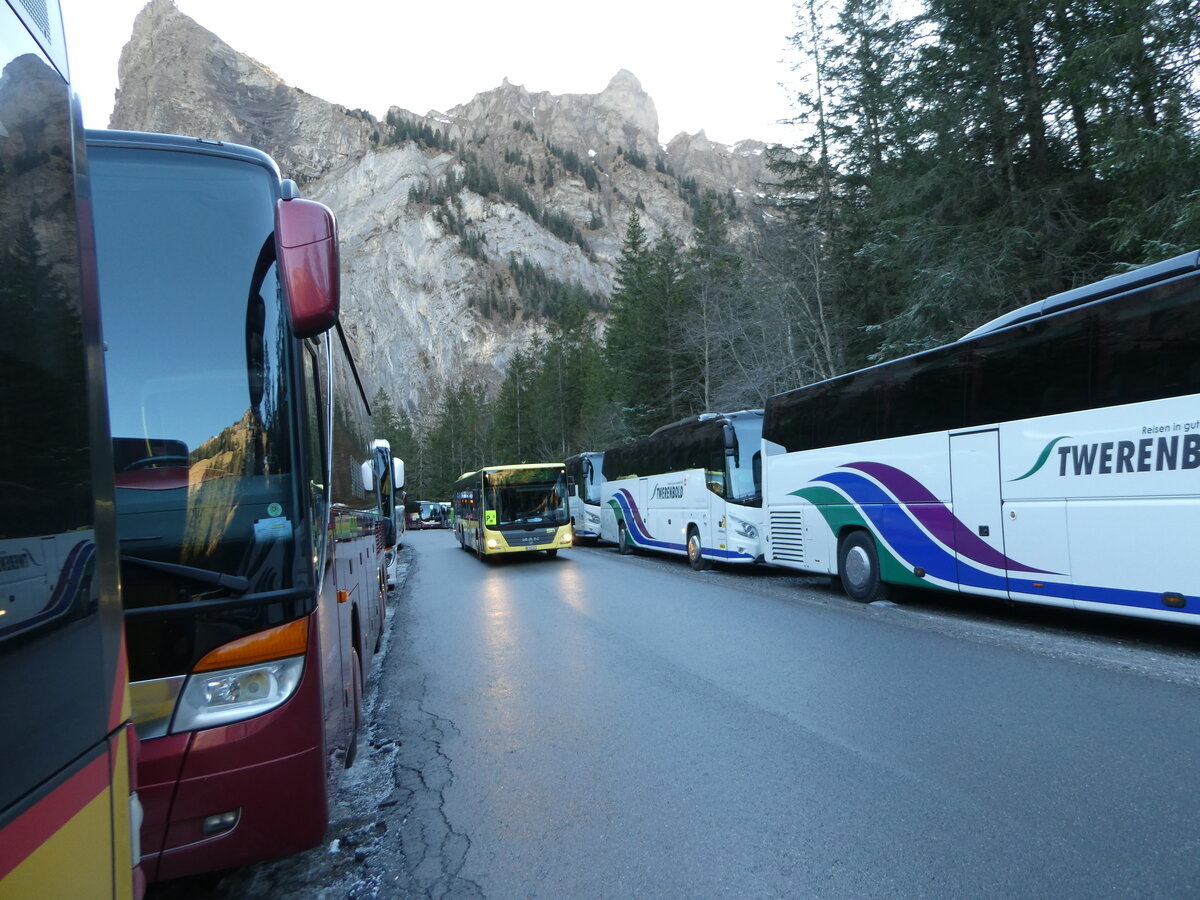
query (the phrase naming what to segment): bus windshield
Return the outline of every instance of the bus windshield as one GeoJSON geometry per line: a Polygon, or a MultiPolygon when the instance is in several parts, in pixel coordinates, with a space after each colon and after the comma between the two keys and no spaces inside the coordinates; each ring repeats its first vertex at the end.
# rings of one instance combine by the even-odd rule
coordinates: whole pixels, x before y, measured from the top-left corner
{"type": "Polygon", "coordinates": [[[582,475],[578,478],[580,498],[586,503],[595,505],[600,503],[600,473],[599,460],[591,457],[585,457],[582,461],[582,475]]]}
{"type": "Polygon", "coordinates": [[[489,513],[495,512],[496,523],[488,522],[488,527],[498,528],[528,525],[565,525],[569,520],[565,474],[561,468],[490,470],[485,473],[486,507],[489,513]]]}
{"type": "Polygon", "coordinates": [[[743,419],[736,420],[735,428],[736,454],[728,458],[729,500],[737,502],[744,502],[756,499],[761,497],[761,441],[763,421],[762,416],[756,415],[743,419]]]}
{"type": "MultiPolygon", "coordinates": [[[[115,473],[123,558],[132,565],[125,580],[127,609],[294,587],[293,530],[300,515],[291,471],[293,423],[288,383],[288,326],[273,262],[273,182],[271,172],[251,162],[182,152],[98,146],[91,153],[115,473]],[[167,576],[146,562],[188,567],[201,577],[167,576]]],[[[182,658],[162,667],[167,670],[186,663],[182,658]]]]}

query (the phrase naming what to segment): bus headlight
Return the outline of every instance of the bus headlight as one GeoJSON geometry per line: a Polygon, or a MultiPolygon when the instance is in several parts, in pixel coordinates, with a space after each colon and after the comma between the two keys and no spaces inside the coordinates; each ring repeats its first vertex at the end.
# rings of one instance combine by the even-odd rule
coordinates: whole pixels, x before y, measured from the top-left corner
{"type": "Polygon", "coordinates": [[[299,656],[231,669],[193,673],[188,678],[178,702],[171,732],[177,733],[223,725],[260,715],[279,706],[295,692],[304,669],[304,656],[299,656]]]}
{"type": "Polygon", "coordinates": [[[560,543],[566,544],[570,544],[572,541],[572,533],[568,531],[564,532],[560,539],[560,543]]]}
{"type": "Polygon", "coordinates": [[[728,518],[731,525],[733,526],[735,534],[751,540],[757,540],[759,536],[758,529],[754,524],[731,515],[728,518]]]}
{"type": "Polygon", "coordinates": [[[489,538],[486,542],[487,549],[493,550],[498,548],[498,541],[493,538],[489,538]]]}

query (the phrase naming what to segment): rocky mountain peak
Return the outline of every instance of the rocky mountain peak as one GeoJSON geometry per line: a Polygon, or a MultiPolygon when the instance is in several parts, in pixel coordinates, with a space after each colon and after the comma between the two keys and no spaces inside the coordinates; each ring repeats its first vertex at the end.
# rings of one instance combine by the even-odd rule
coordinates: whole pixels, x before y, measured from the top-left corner
{"type": "Polygon", "coordinates": [[[533,93],[505,77],[499,87],[476,95],[470,102],[448,110],[449,119],[460,121],[464,136],[469,140],[477,140],[494,133],[497,123],[526,122],[542,137],[559,146],[583,153],[590,151],[612,153],[621,148],[652,156],[658,152],[658,118],[654,103],[635,76],[626,70],[620,70],[600,94],[552,94],[546,91],[533,93]]]}
{"type": "Polygon", "coordinates": [[[642,87],[640,82],[632,72],[622,68],[612,77],[605,91],[624,91],[634,93],[642,93],[642,87]]]}
{"type": "Polygon", "coordinates": [[[289,176],[302,182],[315,179],[330,169],[364,155],[373,122],[288,85],[263,64],[239,52],[178,10],[173,0],[150,0],[135,19],[131,38],[122,51],[118,67],[119,87],[109,128],[215,137],[256,147],[272,155],[289,176]]]}
{"type": "Polygon", "coordinates": [[[266,66],[238,52],[187,17],[169,0],[151,0],[139,15],[119,65],[120,88],[110,127],[198,136],[252,145],[269,153],[309,197],[328,204],[337,214],[342,251],[343,322],[370,393],[384,389],[398,408],[432,413],[444,386],[468,375],[495,384],[515,350],[543,328],[565,296],[583,297],[602,325],[629,215],[636,209],[650,238],[666,233],[685,243],[692,233],[691,216],[707,191],[718,198],[735,231],[749,227],[754,214],[751,198],[763,173],[762,144],[746,141],[732,149],[699,135],[677,135],[666,148],[659,144],[656,106],[633,73],[620,69],[598,95],[533,92],[508,80],[456,107],[422,116],[394,106],[381,122],[363,110],[349,110],[287,85],[266,66]]]}
{"type": "Polygon", "coordinates": [[[656,108],[652,99],[644,91],[639,80],[628,70],[620,69],[604,90],[596,99],[597,107],[611,111],[623,119],[657,144],[659,136],[659,126],[656,108]]]}

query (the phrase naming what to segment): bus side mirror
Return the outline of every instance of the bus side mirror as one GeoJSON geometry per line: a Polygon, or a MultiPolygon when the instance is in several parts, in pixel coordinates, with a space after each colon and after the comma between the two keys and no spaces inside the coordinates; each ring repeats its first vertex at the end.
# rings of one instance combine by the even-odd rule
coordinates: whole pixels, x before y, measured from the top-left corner
{"type": "Polygon", "coordinates": [[[393,482],[397,490],[403,487],[405,483],[404,461],[398,458],[393,458],[393,482]]]}
{"type": "Polygon", "coordinates": [[[332,212],[322,204],[300,198],[276,201],[275,214],[276,248],[280,277],[294,335],[299,338],[313,337],[327,331],[337,323],[340,303],[340,262],[335,220],[332,212]]]}
{"type": "Polygon", "coordinates": [[[740,465],[740,458],[739,447],[733,427],[728,423],[723,424],[723,433],[725,449],[724,452],[726,457],[733,457],[735,467],[740,465]]]}
{"type": "Polygon", "coordinates": [[[361,478],[363,487],[365,491],[373,491],[375,487],[373,465],[373,461],[369,460],[361,464],[361,478]]]}

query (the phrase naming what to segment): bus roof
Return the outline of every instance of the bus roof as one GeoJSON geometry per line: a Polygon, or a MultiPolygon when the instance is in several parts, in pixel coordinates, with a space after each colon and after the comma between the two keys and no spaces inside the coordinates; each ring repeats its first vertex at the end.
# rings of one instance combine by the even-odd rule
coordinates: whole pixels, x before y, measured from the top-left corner
{"type": "Polygon", "coordinates": [[[563,468],[565,463],[559,462],[546,462],[544,463],[500,464],[483,467],[478,471],[482,473],[499,471],[540,469],[553,468],[563,468]]]}
{"type": "Polygon", "coordinates": [[[651,432],[652,436],[680,427],[714,421],[718,422],[727,421],[734,423],[739,419],[744,419],[756,417],[763,418],[763,409],[746,409],[733,412],[723,413],[703,413],[676,421],[660,427],[651,432]]]}
{"type": "Polygon", "coordinates": [[[569,456],[564,460],[564,464],[570,463],[571,461],[586,458],[591,458],[599,456],[602,456],[604,451],[582,451],[580,452],[569,456]]]}
{"type": "Polygon", "coordinates": [[[1151,284],[1167,281],[1200,271],[1200,250],[1196,250],[1156,263],[1110,277],[1097,282],[1054,295],[1004,314],[951,342],[894,359],[881,362],[777,393],[768,399],[768,406],[778,404],[784,397],[798,397],[816,387],[842,381],[874,369],[889,368],[904,360],[914,360],[939,353],[956,344],[969,341],[1008,327],[1104,299],[1151,284]]]}
{"type": "Polygon", "coordinates": [[[1200,251],[1191,251],[1172,258],[1112,276],[1106,279],[1056,294],[1006,313],[971,331],[958,340],[966,340],[1035,318],[1063,310],[1195,271],[1200,265],[1200,251]]]}
{"type": "Polygon", "coordinates": [[[267,154],[252,147],[216,140],[186,136],[117,130],[89,129],[85,132],[88,146],[175,151],[227,158],[259,165],[268,171],[276,182],[284,184],[284,198],[289,199],[300,194],[291,179],[281,181],[281,175],[277,163],[267,154]]]}

